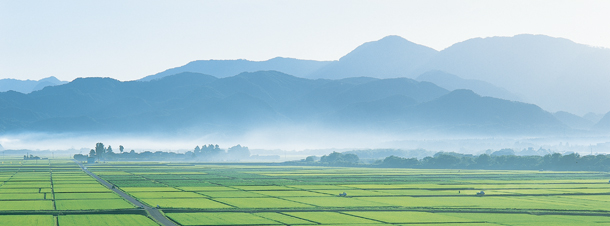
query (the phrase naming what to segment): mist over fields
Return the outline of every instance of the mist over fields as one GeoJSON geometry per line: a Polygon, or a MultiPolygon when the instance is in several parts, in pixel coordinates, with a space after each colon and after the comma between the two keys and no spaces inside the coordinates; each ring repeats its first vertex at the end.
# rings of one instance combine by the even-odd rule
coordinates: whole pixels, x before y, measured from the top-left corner
{"type": "Polygon", "coordinates": [[[231,60],[196,61],[133,81],[121,81],[111,78],[79,78],[63,85],[62,81],[30,83],[0,80],[1,90],[14,90],[0,93],[0,143],[5,149],[76,150],[90,147],[97,142],[141,150],[189,150],[198,145],[214,143],[226,147],[240,144],[255,149],[297,151],[319,149],[375,149],[384,148],[481,153],[489,149],[513,148],[517,150],[546,149],[558,152],[606,153],[610,127],[610,50],[578,44],[568,40],[539,35],[519,35],[511,37],[476,38],[459,43],[440,51],[416,44],[397,36],[389,36],[380,40],[363,44],[337,61],[318,61],[278,58],[265,61],[231,60]]]}

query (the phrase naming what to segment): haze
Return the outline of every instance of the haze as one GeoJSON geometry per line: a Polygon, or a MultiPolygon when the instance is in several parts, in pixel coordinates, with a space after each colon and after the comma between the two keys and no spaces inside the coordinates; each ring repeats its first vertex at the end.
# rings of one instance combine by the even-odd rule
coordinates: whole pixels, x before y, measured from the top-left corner
{"type": "Polygon", "coordinates": [[[59,150],[89,148],[97,142],[139,150],[189,150],[198,145],[218,144],[225,148],[239,144],[255,149],[284,150],[378,149],[387,148],[476,153],[503,148],[549,150],[560,152],[605,152],[610,131],[610,32],[607,28],[609,1],[471,1],[147,1],[62,2],[0,1],[0,142],[5,149],[59,150]]]}
{"type": "Polygon", "coordinates": [[[465,1],[129,1],[105,1],[101,2],[79,1],[0,1],[0,73],[0,78],[39,79],[51,76],[67,81],[80,77],[110,77],[122,80],[133,80],[196,60],[227,59],[266,60],[277,56],[317,60],[336,60],[362,43],[379,39],[388,35],[399,35],[413,42],[441,50],[455,43],[476,37],[509,36],[526,33],[561,37],[592,46],[610,48],[610,30],[604,29],[610,19],[608,1],[495,1],[471,0],[465,1]]]}

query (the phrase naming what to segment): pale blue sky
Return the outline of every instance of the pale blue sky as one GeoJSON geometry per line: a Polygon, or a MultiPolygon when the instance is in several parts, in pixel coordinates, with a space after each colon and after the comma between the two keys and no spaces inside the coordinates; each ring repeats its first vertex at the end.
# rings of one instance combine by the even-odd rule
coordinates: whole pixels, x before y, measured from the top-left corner
{"type": "Polygon", "coordinates": [[[413,42],[441,50],[455,43],[476,37],[505,36],[527,33],[567,38],[579,43],[610,48],[610,1],[531,1],[495,1],[485,0],[451,1],[434,0],[416,1],[335,1],[331,0],[279,1],[86,1],[20,1],[0,0],[0,78],[37,79],[54,75],[63,80],[71,80],[77,77],[111,77],[123,80],[136,79],[196,60],[217,59],[237,59],[264,60],[278,56],[319,60],[336,60],[364,42],[376,40],[388,35],[399,35],[413,42]]]}

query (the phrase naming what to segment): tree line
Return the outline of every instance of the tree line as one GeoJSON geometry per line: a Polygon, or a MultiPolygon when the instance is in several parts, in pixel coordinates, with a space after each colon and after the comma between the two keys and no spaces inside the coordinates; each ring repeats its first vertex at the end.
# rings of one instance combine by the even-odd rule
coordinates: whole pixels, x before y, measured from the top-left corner
{"type": "Polygon", "coordinates": [[[558,153],[549,154],[542,156],[532,156],[500,155],[498,156],[483,154],[477,156],[450,152],[439,152],[433,156],[424,158],[419,160],[415,158],[403,158],[395,156],[390,156],[375,164],[384,167],[415,168],[455,169],[481,169],[504,170],[557,170],[590,171],[610,171],[610,155],[591,155],[581,156],[577,153],[573,153],[565,155],[558,153]]]}
{"type": "Polygon", "coordinates": [[[170,160],[179,161],[204,161],[208,162],[219,161],[237,161],[251,157],[248,147],[238,145],[231,147],[226,150],[222,149],[216,144],[203,145],[202,147],[196,146],[193,150],[182,153],[158,151],[154,152],[146,151],[137,153],[133,150],[125,153],[123,145],[119,145],[119,153],[114,152],[110,145],[106,146],[102,143],[97,143],[94,149],[91,149],[88,155],[78,154],[74,154],[74,159],[80,161],[88,161],[89,158],[93,158],[94,161],[114,161],[147,160],[161,160],[166,161],[170,160]]]}
{"type": "Polygon", "coordinates": [[[392,155],[381,160],[378,160],[371,163],[363,163],[356,154],[335,152],[321,157],[311,156],[299,161],[286,162],[285,164],[327,165],[346,166],[375,167],[408,168],[433,169],[478,169],[501,170],[547,170],[570,171],[610,171],[610,155],[588,155],[582,156],[577,153],[573,153],[564,155],[559,153],[548,154],[543,156],[520,156],[512,154],[499,154],[502,153],[512,153],[503,151],[490,154],[486,154],[476,155],[451,152],[439,152],[431,156],[425,157],[420,159],[416,158],[405,158],[392,155]]]}

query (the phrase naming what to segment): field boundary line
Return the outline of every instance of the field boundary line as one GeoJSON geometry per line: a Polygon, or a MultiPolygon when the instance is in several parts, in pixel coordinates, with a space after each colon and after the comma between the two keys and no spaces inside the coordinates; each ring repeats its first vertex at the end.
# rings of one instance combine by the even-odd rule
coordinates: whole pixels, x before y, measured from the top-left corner
{"type": "Polygon", "coordinates": [[[523,209],[516,210],[512,209],[507,210],[493,209],[427,209],[423,208],[419,209],[410,208],[380,208],[376,209],[366,208],[327,208],[305,209],[289,209],[291,208],[283,209],[276,208],[264,209],[248,209],[244,208],[238,209],[184,209],[172,208],[162,210],[166,213],[178,213],[201,212],[243,212],[247,213],[268,212],[287,212],[285,213],[294,212],[348,212],[352,211],[361,212],[402,212],[407,211],[414,212],[445,213],[490,213],[513,214],[547,215],[564,215],[587,216],[610,216],[610,211],[598,211],[594,212],[590,211],[583,212],[574,210],[545,210],[523,209]]]}
{"type": "Polygon", "coordinates": [[[152,219],[157,223],[163,226],[179,226],[164,215],[159,209],[153,208],[137,200],[131,196],[121,190],[117,189],[114,185],[104,180],[95,174],[91,172],[86,168],[78,161],[74,160],[81,168],[83,171],[98,181],[109,189],[114,192],[133,205],[137,207],[141,207],[147,212],[148,216],[152,219]]]}
{"type": "Polygon", "coordinates": [[[52,215],[56,216],[63,215],[78,215],[101,214],[107,214],[120,215],[124,214],[129,215],[133,214],[140,215],[146,215],[146,211],[143,209],[137,209],[126,209],[104,210],[45,210],[39,210],[33,211],[29,210],[15,211],[0,211],[0,215],[52,215]]]}

